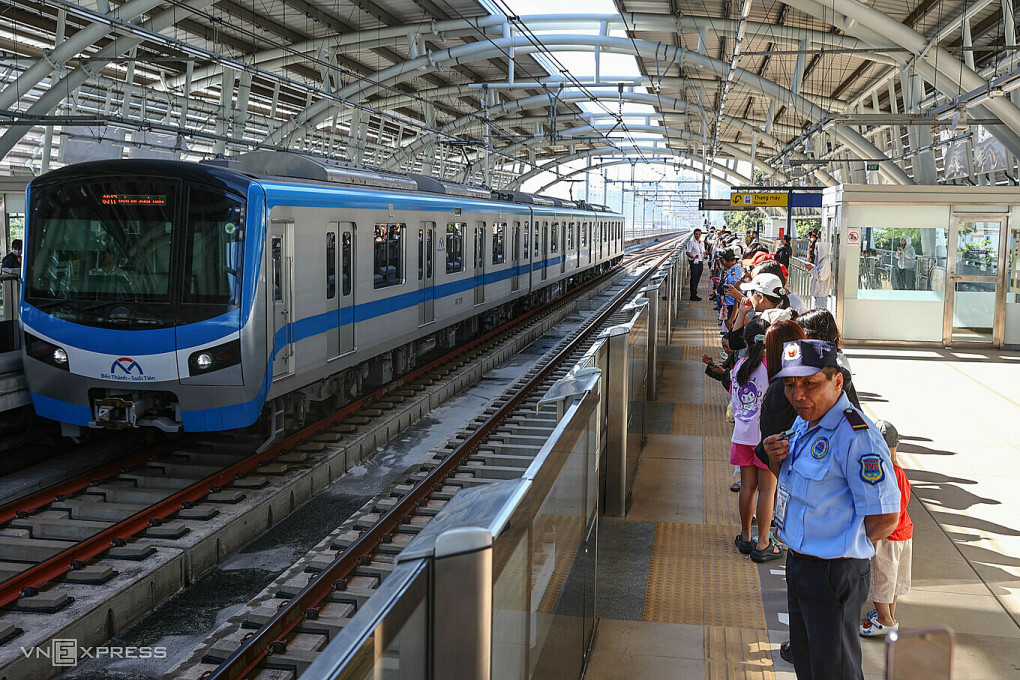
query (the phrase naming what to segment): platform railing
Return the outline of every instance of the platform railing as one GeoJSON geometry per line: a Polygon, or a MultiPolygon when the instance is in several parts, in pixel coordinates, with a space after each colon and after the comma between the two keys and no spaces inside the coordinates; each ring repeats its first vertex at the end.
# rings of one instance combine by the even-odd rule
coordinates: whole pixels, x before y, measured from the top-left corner
{"type": "Polygon", "coordinates": [[[674,289],[681,284],[683,249],[676,252],[666,275],[655,278],[654,293],[637,294],[564,379],[557,382],[539,402],[540,410],[555,413],[556,427],[521,478],[460,490],[398,556],[392,574],[300,677],[351,680],[384,677],[407,679],[579,679],[587,661],[595,628],[598,522],[604,505],[624,512],[639,448],[629,447],[648,412],[634,405],[646,399],[649,376],[663,368],[648,359],[650,349],[667,337],[666,322],[672,323],[678,311],[674,289]],[[662,323],[651,323],[651,309],[662,310],[662,323]]]}

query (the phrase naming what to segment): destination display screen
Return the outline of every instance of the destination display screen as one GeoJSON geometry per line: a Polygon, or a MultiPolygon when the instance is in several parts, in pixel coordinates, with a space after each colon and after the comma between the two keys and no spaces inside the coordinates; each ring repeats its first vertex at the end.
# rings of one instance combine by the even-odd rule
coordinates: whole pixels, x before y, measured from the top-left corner
{"type": "Polygon", "coordinates": [[[102,194],[101,201],[102,205],[115,205],[124,206],[128,205],[137,206],[161,206],[167,204],[167,195],[141,194],[102,194]]]}

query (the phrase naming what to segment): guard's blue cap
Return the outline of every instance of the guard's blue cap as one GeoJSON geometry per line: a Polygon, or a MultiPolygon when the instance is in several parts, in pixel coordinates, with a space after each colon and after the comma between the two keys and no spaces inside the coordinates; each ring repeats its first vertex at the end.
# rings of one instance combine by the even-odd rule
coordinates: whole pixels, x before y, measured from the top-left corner
{"type": "Polygon", "coordinates": [[[782,368],[773,378],[798,377],[812,376],[826,366],[837,367],[837,351],[834,344],[819,340],[796,340],[784,344],[782,355],[782,368]]]}

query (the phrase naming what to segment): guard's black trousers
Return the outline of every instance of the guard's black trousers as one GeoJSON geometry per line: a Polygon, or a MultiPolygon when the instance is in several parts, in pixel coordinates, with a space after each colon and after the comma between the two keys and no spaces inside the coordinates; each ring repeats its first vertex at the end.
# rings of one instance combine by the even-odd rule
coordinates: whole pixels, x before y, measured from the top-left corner
{"type": "Polygon", "coordinates": [[[866,559],[806,559],[789,552],[787,560],[787,580],[790,626],[790,647],[798,680],[863,680],[862,657],[859,633],[863,605],[867,597],[870,584],[870,561],[866,559]]]}
{"type": "Polygon", "coordinates": [[[703,271],[704,263],[702,262],[690,264],[690,296],[693,298],[697,296],[697,291],[703,271]]]}

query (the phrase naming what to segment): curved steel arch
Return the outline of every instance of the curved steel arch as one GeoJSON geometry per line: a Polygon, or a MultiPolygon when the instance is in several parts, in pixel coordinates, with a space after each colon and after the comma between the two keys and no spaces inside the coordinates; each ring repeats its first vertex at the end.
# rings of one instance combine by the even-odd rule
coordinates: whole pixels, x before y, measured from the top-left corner
{"type": "MultiPolygon", "coordinates": [[[[633,165],[634,159],[622,158],[618,160],[611,160],[607,162],[594,164],[592,166],[579,169],[558,177],[553,181],[539,188],[535,193],[540,194],[556,184],[583,173],[621,165],[633,165]]],[[[679,160],[681,165],[686,165],[697,172],[703,172],[703,170],[695,170],[693,159],[676,157],[676,159],[654,158],[646,161],[650,164],[659,164],[675,166],[679,160]]],[[[712,167],[709,174],[719,180],[729,180],[729,174],[722,174],[717,168],[712,167]]]]}
{"type": "MultiPolygon", "coordinates": [[[[59,79],[28,108],[25,114],[31,116],[48,116],[61,102],[113,59],[129,51],[144,42],[144,38],[119,35],[74,70],[59,79]]],[[[172,27],[186,15],[212,5],[217,0],[190,0],[178,6],[173,6],[148,20],[141,25],[150,31],[159,32],[172,27]]],[[[0,139],[0,158],[5,157],[31,128],[28,126],[12,126],[0,139]]]]}
{"type": "MultiPolygon", "coordinates": [[[[697,118],[701,117],[716,118],[716,113],[694,103],[663,96],[643,93],[611,91],[612,95],[627,102],[662,106],[671,104],[686,115],[697,118]]],[[[548,103],[548,95],[537,95],[508,102],[489,109],[490,117],[526,110],[548,103]]],[[[439,139],[434,138],[427,141],[416,140],[394,155],[383,165],[387,168],[396,169],[439,139]]],[[[778,149],[782,149],[784,145],[772,135],[758,129],[752,124],[744,120],[724,114],[722,118],[732,126],[750,135],[755,133],[761,141],[769,144],[778,149]]],[[[444,127],[444,132],[448,134],[455,132],[462,133],[477,127],[484,127],[486,123],[476,115],[464,117],[444,127]]],[[[558,97],[562,102],[586,101],[590,99],[589,95],[581,92],[565,92],[558,97]]],[[[814,172],[825,185],[832,186],[838,184],[826,170],[819,169],[814,172]]],[[[805,154],[795,153],[794,158],[807,158],[805,154]]],[[[662,127],[657,130],[664,132],[671,129],[662,127]]],[[[768,168],[768,172],[774,172],[773,168],[768,168]]]]}
{"type": "MultiPolygon", "coordinates": [[[[572,161],[598,156],[618,154],[622,151],[614,148],[603,148],[599,149],[592,149],[568,155],[557,157],[544,165],[538,166],[520,176],[513,182],[503,188],[519,188],[524,182],[545,172],[549,172],[559,166],[572,161]]],[[[668,153],[672,150],[655,147],[643,147],[637,146],[624,149],[624,153],[631,151],[645,155],[661,155],[674,156],[680,158],[685,157],[674,153],[668,153]]],[[[713,161],[709,165],[736,180],[745,184],[751,184],[751,179],[713,161]]],[[[641,158],[634,158],[635,162],[640,162],[641,158]]],[[[702,165],[705,166],[705,162],[702,158],[702,165]]]]}
{"type": "MultiPolygon", "coordinates": [[[[504,35],[512,31],[512,24],[504,15],[489,16],[401,25],[341,34],[296,43],[284,48],[272,48],[254,53],[248,57],[250,63],[264,69],[278,66],[302,53],[314,54],[326,49],[337,49],[348,46],[360,48],[382,46],[394,47],[410,43],[409,36],[422,38],[468,30],[488,37],[504,35]]],[[[534,30],[576,29],[579,24],[606,25],[608,30],[637,27],[641,29],[680,33],[682,27],[690,31],[703,31],[729,37],[738,34],[740,20],[691,15],[670,15],[643,13],[624,13],[620,14],[532,15],[519,16],[518,22],[534,30]]],[[[861,40],[834,33],[804,28],[747,21],[744,29],[748,36],[761,35],[778,44],[798,45],[805,40],[811,47],[845,49],[861,47],[861,40]]],[[[199,84],[216,77],[223,68],[220,64],[194,70],[192,83],[199,84]]],[[[891,65],[900,64],[893,57],[874,52],[858,56],[863,59],[891,65]]],[[[167,80],[168,88],[180,87],[184,82],[183,75],[167,80]]],[[[893,41],[871,47],[893,51],[900,49],[893,41]]]]}
{"type": "MultiPolygon", "coordinates": [[[[892,41],[915,56],[906,61],[926,81],[951,100],[960,93],[979,89],[988,84],[985,79],[946,50],[911,28],[877,10],[853,0],[832,0],[831,4],[822,5],[814,0],[791,0],[787,5],[828,23],[871,44],[892,41]]],[[[990,130],[1015,155],[1020,155],[1020,109],[1007,97],[986,99],[984,106],[974,107],[976,111],[985,111],[1002,121],[1002,126],[990,126],[990,130]]]]}
{"type": "MultiPolygon", "coordinates": [[[[668,139],[666,132],[679,133],[681,139],[692,139],[692,134],[686,131],[648,125],[628,125],[628,130],[632,132],[645,132],[650,131],[662,134],[668,139]]],[[[751,162],[751,156],[735,146],[727,143],[721,143],[721,148],[729,153],[734,159],[747,162],[751,162]]],[[[505,155],[512,155],[517,151],[527,148],[536,143],[545,141],[538,139],[519,142],[499,151],[505,155]]],[[[612,129],[612,126],[590,126],[574,128],[572,130],[580,131],[603,128],[608,131],[612,129]]],[[[773,169],[755,158],[755,168],[761,169],[765,172],[772,172],[773,169]]],[[[664,152],[669,151],[675,153],[677,150],[666,147],[653,146],[648,148],[660,149],[664,152]]],[[[560,133],[563,137],[567,138],[567,130],[560,133]]],[[[471,162],[470,168],[475,166],[477,159],[471,162]]],[[[616,147],[599,147],[603,148],[612,148],[616,151],[616,147]]],[[[780,173],[785,180],[785,173],[780,173]]]]}
{"type": "MultiPolygon", "coordinates": [[[[522,54],[553,48],[562,51],[588,51],[601,50],[677,61],[681,67],[685,61],[725,78],[730,66],[719,60],[680,48],[656,42],[604,36],[542,35],[542,47],[536,47],[527,37],[517,36],[468,44],[419,57],[378,72],[371,77],[342,89],[337,93],[341,98],[366,97],[378,91],[380,87],[397,83],[414,76],[419,70],[430,67],[440,67],[499,56],[512,48],[522,54]]],[[[821,120],[829,113],[801,96],[765,78],[742,69],[734,69],[734,77],[752,90],[790,107],[809,120],[821,120]]],[[[887,158],[879,163],[881,173],[895,184],[913,184],[913,180],[869,141],[849,126],[839,125],[833,131],[838,139],[859,158],[870,159],[887,158]]],[[[288,146],[303,126],[315,124],[320,117],[329,117],[332,101],[319,100],[269,135],[266,142],[288,146]]],[[[425,135],[426,144],[436,140],[436,135],[425,135]]]]}

